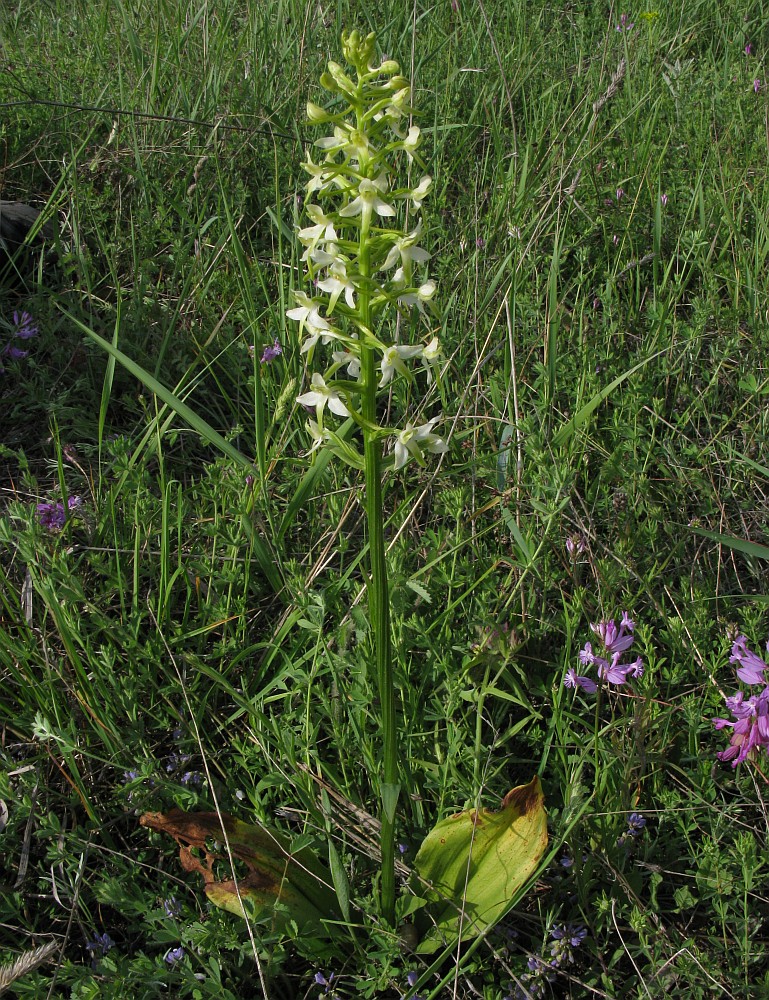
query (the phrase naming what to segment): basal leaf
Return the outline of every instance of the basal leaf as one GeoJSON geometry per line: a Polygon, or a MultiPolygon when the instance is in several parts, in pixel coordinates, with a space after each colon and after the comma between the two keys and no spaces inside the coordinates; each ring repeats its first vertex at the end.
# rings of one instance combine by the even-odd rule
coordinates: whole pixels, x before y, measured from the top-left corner
{"type": "Polygon", "coordinates": [[[465,811],[442,820],[425,838],[415,859],[414,866],[416,873],[429,887],[418,889],[429,901],[428,913],[432,921],[423,934],[417,949],[421,953],[430,953],[447,944],[475,937],[500,920],[535,869],[547,846],[547,832],[544,799],[539,779],[535,776],[529,784],[515,787],[505,797],[498,812],[485,809],[465,811]]]}
{"type": "Polygon", "coordinates": [[[287,837],[278,830],[248,824],[226,814],[208,813],[187,813],[177,808],[167,813],[145,813],[139,820],[141,825],[170,835],[179,843],[181,867],[186,871],[195,872],[203,876],[206,895],[214,904],[239,916],[245,917],[243,901],[248,901],[256,917],[271,916],[273,928],[280,931],[289,919],[295,922],[301,931],[331,934],[323,922],[327,920],[335,921],[341,918],[329,874],[311,849],[305,848],[292,853],[287,837]],[[229,857],[225,841],[225,834],[233,860],[243,863],[247,871],[236,879],[217,877],[217,870],[224,868],[229,869],[229,857]]]}

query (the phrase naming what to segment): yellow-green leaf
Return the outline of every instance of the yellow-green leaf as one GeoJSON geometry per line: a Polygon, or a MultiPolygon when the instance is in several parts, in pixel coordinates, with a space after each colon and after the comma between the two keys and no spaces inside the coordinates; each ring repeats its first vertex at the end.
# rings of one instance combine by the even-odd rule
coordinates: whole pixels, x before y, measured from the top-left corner
{"type": "Polygon", "coordinates": [[[331,935],[325,920],[335,921],[341,918],[329,874],[312,850],[305,848],[292,853],[288,838],[277,829],[247,824],[226,814],[209,813],[187,813],[177,808],[167,813],[145,813],[139,820],[141,825],[171,835],[180,846],[180,864],[184,870],[199,873],[203,878],[206,895],[216,905],[241,917],[245,916],[243,901],[248,901],[256,917],[270,916],[273,929],[282,929],[288,921],[294,921],[301,931],[331,935]],[[246,870],[236,878],[216,876],[223,870],[232,873],[229,864],[229,853],[234,861],[242,863],[246,870]]]}
{"type": "Polygon", "coordinates": [[[464,811],[443,820],[427,835],[414,861],[415,872],[428,888],[419,888],[420,894],[428,896],[430,925],[426,926],[417,949],[421,953],[430,953],[445,945],[475,937],[501,919],[534,871],[548,844],[544,799],[539,779],[535,776],[529,784],[516,787],[506,795],[498,812],[485,809],[464,811]]]}

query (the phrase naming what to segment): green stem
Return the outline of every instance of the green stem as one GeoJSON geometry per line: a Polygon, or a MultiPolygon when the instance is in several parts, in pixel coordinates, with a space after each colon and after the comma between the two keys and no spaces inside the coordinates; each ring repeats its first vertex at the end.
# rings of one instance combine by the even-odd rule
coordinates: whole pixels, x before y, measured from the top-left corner
{"type": "MultiPolygon", "coordinates": [[[[398,792],[398,753],[391,629],[389,611],[389,592],[384,534],[382,475],[382,442],[369,428],[377,425],[377,389],[376,360],[374,348],[364,344],[361,350],[361,366],[363,379],[362,414],[366,423],[364,430],[364,467],[368,536],[370,557],[369,604],[373,635],[380,703],[383,752],[383,772],[381,780],[381,912],[383,920],[395,927],[395,816],[398,792]]],[[[359,267],[362,281],[359,296],[359,315],[365,327],[370,328],[370,310],[368,226],[365,221],[361,228],[359,250],[359,267]]]]}

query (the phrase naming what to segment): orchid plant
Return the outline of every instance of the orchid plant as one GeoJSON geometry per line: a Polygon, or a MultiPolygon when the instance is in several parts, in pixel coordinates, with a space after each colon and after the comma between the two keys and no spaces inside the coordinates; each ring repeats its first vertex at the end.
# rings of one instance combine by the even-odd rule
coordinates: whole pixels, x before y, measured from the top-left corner
{"type": "Polygon", "coordinates": [[[301,346],[311,372],[310,385],[296,400],[311,412],[307,424],[313,442],[309,453],[324,448],[364,474],[370,569],[367,585],[381,709],[382,746],[381,799],[381,913],[392,926],[395,919],[395,814],[400,787],[392,647],[383,518],[383,475],[402,470],[411,459],[424,466],[427,454],[445,454],[448,445],[436,431],[440,413],[420,422],[408,419],[402,427],[380,424],[378,401],[399,379],[418,384],[415,362],[426,387],[434,381],[441,355],[439,342],[429,326],[437,285],[422,272],[431,255],[420,245],[424,230],[419,212],[432,187],[432,177],[423,173],[415,185],[399,183],[398,167],[424,167],[419,155],[421,132],[411,123],[411,86],[393,59],[375,64],[375,35],[342,35],[343,52],[353,76],[332,60],[319,82],[333,96],[328,109],[309,102],[307,109],[310,124],[327,126],[331,134],[316,139],[303,167],[309,175],[304,208],[308,224],[297,230],[311,295],[298,289],[287,317],[297,322],[301,346]],[[398,328],[416,330],[417,341],[406,345],[395,339],[398,328]],[[357,426],[362,452],[351,433],[357,426]]]}
{"type": "MultiPolygon", "coordinates": [[[[369,562],[366,584],[380,706],[381,756],[379,775],[381,871],[378,906],[382,920],[396,929],[395,820],[401,784],[387,565],[384,537],[383,486],[385,475],[398,473],[412,460],[425,466],[428,454],[441,455],[449,448],[437,431],[440,412],[425,418],[406,408],[402,426],[380,422],[394,407],[380,406],[381,396],[417,399],[417,391],[401,397],[398,385],[426,388],[419,411],[427,407],[429,387],[437,385],[441,346],[430,325],[437,285],[423,273],[430,256],[422,246],[421,206],[433,183],[425,173],[415,185],[398,183],[398,168],[419,165],[420,130],[410,123],[410,86],[393,60],[374,65],[375,35],[343,34],[343,51],[356,79],[332,61],[320,82],[334,96],[328,110],[308,104],[310,123],[330,125],[331,134],[314,141],[318,163],[308,154],[305,210],[309,224],[298,229],[311,294],[297,289],[287,317],[297,322],[302,352],[308,361],[309,386],[296,400],[309,411],[307,425],[312,441],[307,455],[324,448],[364,474],[369,562]],[[412,343],[403,343],[396,335],[400,327],[412,331],[412,343]]],[[[542,788],[536,775],[529,783],[509,790],[498,811],[474,807],[442,819],[426,836],[414,857],[412,873],[417,892],[403,896],[401,940],[425,954],[481,935],[505,916],[534,873],[548,843],[542,788]]],[[[202,846],[205,893],[214,904],[245,917],[244,898],[257,916],[269,917],[270,927],[282,915],[295,932],[346,937],[341,917],[346,907],[346,875],[323,873],[320,859],[311,851],[289,854],[281,831],[248,824],[223,814],[174,812],[143,814],[139,823],[175,837],[186,865],[190,844],[202,846]],[[250,870],[250,880],[216,879],[211,874],[220,854],[206,849],[216,828],[250,870]],[[337,888],[336,902],[329,897],[329,877],[337,888]]],[[[328,988],[332,978],[320,972],[315,981],[328,988]]],[[[419,990],[427,980],[426,975],[408,986],[419,990]]]]}

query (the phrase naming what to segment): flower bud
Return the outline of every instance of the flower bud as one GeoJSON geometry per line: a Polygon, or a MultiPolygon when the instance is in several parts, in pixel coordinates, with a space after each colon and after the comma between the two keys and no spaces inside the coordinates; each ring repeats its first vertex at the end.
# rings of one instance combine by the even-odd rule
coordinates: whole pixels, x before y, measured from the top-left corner
{"type": "Polygon", "coordinates": [[[374,52],[376,35],[372,31],[364,39],[357,30],[353,30],[349,35],[342,33],[342,48],[345,59],[361,72],[364,68],[369,68],[374,52]]]}
{"type": "Polygon", "coordinates": [[[334,89],[338,89],[338,91],[353,96],[355,93],[355,86],[351,80],[344,72],[341,66],[333,61],[329,61],[328,66],[328,71],[336,85],[334,89]]]}
{"type": "Polygon", "coordinates": [[[410,87],[406,86],[398,88],[396,92],[393,96],[390,105],[391,108],[396,108],[400,113],[409,108],[411,99],[411,92],[410,87]]]}
{"type": "Polygon", "coordinates": [[[330,120],[330,115],[322,108],[318,105],[312,102],[308,102],[306,109],[307,116],[310,123],[317,124],[324,123],[330,120]]]}
{"type": "Polygon", "coordinates": [[[400,67],[398,62],[394,60],[387,60],[381,64],[377,71],[379,74],[391,76],[396,75],[400,73],[400,67]]]}

